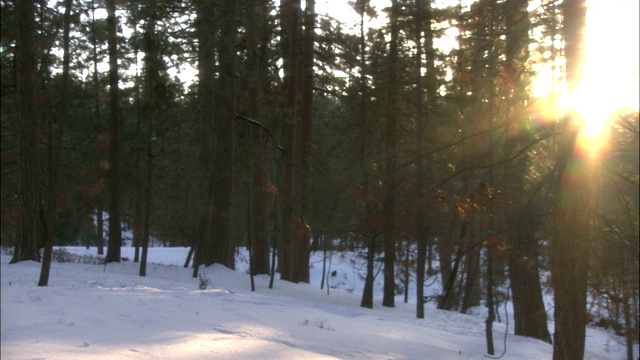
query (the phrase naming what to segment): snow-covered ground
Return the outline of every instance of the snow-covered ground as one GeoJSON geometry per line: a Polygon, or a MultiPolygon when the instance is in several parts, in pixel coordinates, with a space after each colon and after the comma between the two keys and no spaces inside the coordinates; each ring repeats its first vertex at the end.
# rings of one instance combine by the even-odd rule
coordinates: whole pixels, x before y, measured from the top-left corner
{"type": "MultiPolygon", "coordinates": [[[[322,271],[321,253],[312,256],[311,284],[294,284],[276,280],[273,289],[268,289],[268,276],[256,276],[256,292],[251,292],[243,256],[239,256],[237,272],[216,265],[203,270],[210,282],[206,290],[199,290],[199,280],[191,277],[191,270],[182,267],[188,252],[187,248],[150,248],[147,277],[138,276],[138,264],[128,262],[99,265],[75,263],[53,263],[48,287],[36,287],[41,264],[29,261],[9,266],[10,256],[1,255],[1,356],[3,360],[22,359],[487,359],[483,311],[475,311],[475,316],[427,308],[424,319],[415,319],[415,294],[408,305],[398,296],[395,309],[380,306],[382,296],[376,296],[374,309],[359,308],[362,284],[349,254],[332,254],[331,271],[337,271],[330,279],[330,293],[319,288],[322,271]]],[[[625,359],[624,339],[602,330],[588,328],[586,359],[625,359]]],[[[513,335],[510,325],[505,359],[551,359],[553,347],[543,342],[513,335]]],[[[506,323],[494,323],[494,338],[497,356],[504,352],[503,339],[506,323]]],[[[95,254],[96,248],[67,247],[68,252],[95,254]]],[[[123,256],[133,259],[132,248],[123,248],[123,256]]],[[[375,294],[382,293],[379,278],[375,294]]]]}

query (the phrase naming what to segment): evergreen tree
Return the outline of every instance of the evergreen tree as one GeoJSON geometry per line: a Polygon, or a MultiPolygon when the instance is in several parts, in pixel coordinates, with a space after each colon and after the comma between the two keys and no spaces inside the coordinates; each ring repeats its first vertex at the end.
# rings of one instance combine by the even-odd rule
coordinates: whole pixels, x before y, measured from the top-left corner
{"type": "Polygon", "coordinates": [[[104,262],[120,262],[121,258],[121,250],[122,242],[120,210],[121,206],[120,199],[121,195],[120,174],[120,132],[121,124],[120,107],[118,61],[117,28],[116,5],[114,0],[106,0],[107,16],[107,32],[109,59],[109,97],[110,101],[109,110],[109,146],[108,177],[109,199],[109,238],[107,254],[104,262]]]}
{"type": "Polygon", "coordinates": [[[36,33],[35,14],[36,10],[35,5],[32,1],[24,0],[16,1],[16,41],[15,64],[18,116],[19,120],[18,149],[17,156],[18,168],[17,209],[15,209],[16,227],[16,239],[12,263],[28,260],[40,261],[39,247],[43,244],[46,236],[43,203],[44,190],[40,170],[42,156],[39,146],[39,139],[40,120],[38,112],[37,93],[36,59],[40,55],[36,53],[35,38],[36,33]]]}

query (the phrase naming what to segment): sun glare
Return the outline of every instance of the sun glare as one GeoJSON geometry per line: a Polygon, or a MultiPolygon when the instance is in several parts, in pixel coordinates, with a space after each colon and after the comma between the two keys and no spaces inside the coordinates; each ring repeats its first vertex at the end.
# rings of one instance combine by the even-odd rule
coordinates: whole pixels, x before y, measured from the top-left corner
{"type": "Polygon", "coordinates": [[[567,83],[552,81],[557,77],[549,64],[541,64],[538,75],[533,84],[533,92],[538,97],[537,106],[543,117],[550,120],[561,118],[565,113],[576,113],[583,122],[582,131],[578,140],[578,149],[592,159],[597,159],[601,151],[607,144],[607,122],[614,118],[616,114],[626,110],[638,110],[640,94],[638,77],[640,39],[638,30],[639,26],[639,2],[635,0],[587,0],[587,23],[585,49],[584,70],[581,81],[571,93],[566,93],[567,83]]]}
{"type": "Polygon", "coordinates": [[[608,1],[593,0],[587,1],[588,7],[584,67],[584,73],[581,81],[571,94],[562,95],[558,105],[561,112],[577,112],[584,121],[584,146],[598,148],[605,124],[615,113],[624,109],[638,109],[639,95],[638,71],[639,57],[639,37],[638,33],[639,21],[639,2],[635,0],[614,0],[608,1]]]}

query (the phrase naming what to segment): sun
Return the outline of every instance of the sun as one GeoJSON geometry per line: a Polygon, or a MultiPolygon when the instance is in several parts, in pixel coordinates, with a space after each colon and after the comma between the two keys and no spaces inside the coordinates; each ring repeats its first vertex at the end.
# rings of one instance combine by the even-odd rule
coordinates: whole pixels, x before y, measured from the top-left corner
{"type": "Polygon", "coordinates": [[[639,90],[638,86],[639,42],[639,2],[635,0],[613,0],[607,1],[593,0],[587,2],[588,7],[585,51],[584,74],[581,82],[572,94],[568,94],[566,106],[576,110],[584,118],[586,137],[598,137],[601,133],[607,120],[618,111],[624,108],[638,108],[639,90]]]}
{"type": "MultiPolygon", "coordinates": [[[[582,136],[584,145],[589,147],[598,148],[604,140],[603,131],[607,128],[605,124],[620,111],[630,109],[637,110],[640,96],[638,79],[639,55],[639,0],[588,0],[587,21],[583,75],[579,84],[571,93],[559,95],[554,114],[570,112],[577,113],[584,123],[582,136]]],[[[548,88],[549,77],[547,72],[535,80],[541,84],[533,84],[548,88]]],[[[567,87],[561,83],[560,88],[567,87]]]]}

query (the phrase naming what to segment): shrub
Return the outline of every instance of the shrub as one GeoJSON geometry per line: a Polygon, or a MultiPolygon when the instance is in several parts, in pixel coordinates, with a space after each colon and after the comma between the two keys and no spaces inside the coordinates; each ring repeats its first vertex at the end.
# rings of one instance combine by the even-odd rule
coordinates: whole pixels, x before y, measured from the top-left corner
{"type": "Polygon", "coordinates": [[[58,249],[54,249],[52,253],[52,259],[57,262],[59,263],[74,262],[77,257],[76,255],[72,254],[69,252],[64,248],[60,248],[58,249]]]}

